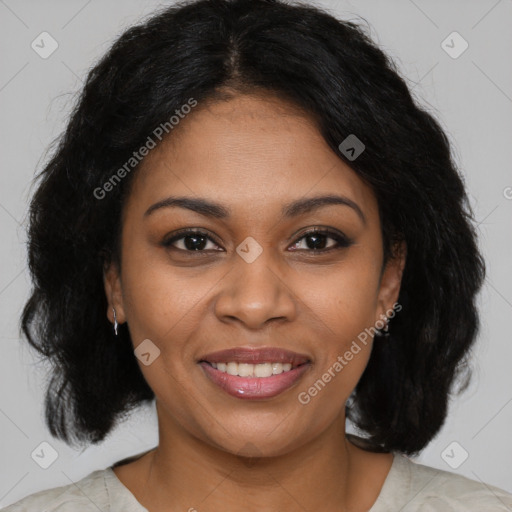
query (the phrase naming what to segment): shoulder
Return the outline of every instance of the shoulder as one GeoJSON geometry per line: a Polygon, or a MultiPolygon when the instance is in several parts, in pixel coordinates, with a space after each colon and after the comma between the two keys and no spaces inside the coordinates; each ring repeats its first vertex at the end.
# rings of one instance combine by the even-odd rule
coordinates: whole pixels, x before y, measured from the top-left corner
{"type": "Polygon", "coordinates": [[[424,465],[413,461],[405,456],[397,454],[396,467],[397,481],[395,486],[402,489],[405,500],[403,512],[432,512],[440,510],[444,512],[482,512],[512,512],[512,494],[495,486],[454,473],[424,465]]]}
{"type": "Polygon", "coordinates": [[[85,512],[91,511],[98,512],[98,510],[107,511],[110,509],[109,498],[105,482],[105,472],[108,470],[98,470],[91,473],[77,482],[71,484],[40,491],[32,494],[2,509],[2,512],[75,512],[79,510],[85,512]]]}

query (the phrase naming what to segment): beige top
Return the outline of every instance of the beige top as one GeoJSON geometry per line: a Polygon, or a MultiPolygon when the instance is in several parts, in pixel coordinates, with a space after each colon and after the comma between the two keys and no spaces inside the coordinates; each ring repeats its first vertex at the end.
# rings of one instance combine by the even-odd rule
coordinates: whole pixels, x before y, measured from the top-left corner
{"type": "MultiPolygon", "coordinates": [[[[414,462],[402,454],[395,454],[391,467],[377,500],[368,512],[512,512],[512,494],[496,487],[482,483],[448,471],[440,470],[414,462]]],[[[149,512],[136,499],[117,477],[113,470],[115,464],[105,469],[94,471],[76,483],[38,492],[24,498],[1,510],[8,512],[149,512]]],[[[132,460],[141,454],[123,460],[132,460]]]]}

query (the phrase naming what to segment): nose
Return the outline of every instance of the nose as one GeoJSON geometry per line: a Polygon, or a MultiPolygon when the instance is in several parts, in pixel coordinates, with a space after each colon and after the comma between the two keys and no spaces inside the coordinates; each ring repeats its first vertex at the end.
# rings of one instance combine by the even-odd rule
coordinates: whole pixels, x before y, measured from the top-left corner
{"type": "Polygon", "coordinates": [[[297,300],[290,283],[286,281],[285,271],[279,271],[279,265],[272,264],[269,249],[263,251],[255,261],[249,262],[236,255],[233,269],[224,277],[221,291],[218,296],[215,305],[215,312],[220,321],[227,322],[242,322],[247,329],[256,330],[263,328],[272,321],[292,321],[295,317],[297,310],[297,300]]]}

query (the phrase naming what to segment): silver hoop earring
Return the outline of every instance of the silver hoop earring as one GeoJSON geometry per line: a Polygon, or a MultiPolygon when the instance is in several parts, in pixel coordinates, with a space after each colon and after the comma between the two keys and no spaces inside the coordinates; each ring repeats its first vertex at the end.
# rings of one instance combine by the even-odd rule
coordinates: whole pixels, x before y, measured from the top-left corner
{"type": "Polygon", "coordinates": [[[386,323],[383,329],[376,329],[376,331],[377,335],[384,338],[388,338],[390,336],[389,331],[389,318],[386,318],[386,323]]]}
{"type": "Polygon", "coordinates": [[[114,330],[116,337],[118,334],[118,323],[116,317],[116,312],[114,308],[112,308],[113,312],[114,320],[114,330]]]}

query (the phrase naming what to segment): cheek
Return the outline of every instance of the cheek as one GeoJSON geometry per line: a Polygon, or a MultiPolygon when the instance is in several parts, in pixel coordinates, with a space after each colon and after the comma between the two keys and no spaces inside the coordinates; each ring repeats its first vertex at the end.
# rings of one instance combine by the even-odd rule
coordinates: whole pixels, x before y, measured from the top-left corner
{"type": "Polygon", "coordinates": [[[303,412],[307,412],[314,420],[314,424],[309,427],[320,431],[327,427],[340,413],[367,365],[372,350],[372,334],[368,328],[373,325],[375,312],[377,277],[367,270],[367,266],[359,259],[356,263],[344,266],[343,270],[331,274],[329,279],[325,279],[323,287],[311,287],[312,293],[307,295],[309,308],[314,312],[313,319],[321,318],[323,329],[316,355],[316,364],[314,370],[297,392],[297,399],[304,407],[303,412]]]}
{"type": "Polygon", "coordinates": [[[305,290],[301,294],[302,299],[316,316],[320,318],[329,329],[333,335],[341,341],[357,336],[360,332],[374,323],[377,304],[378,284],[378,272],[368,257],[360,251],[354,253],[340,264],[313,274],[302,273],[300,277],[300,289],[305,290]]]}
{"type": "Polygon", "coordinates": [[[151,339],[161,350],[178,350],[180,345],[176,341],[187,337],[188,332],[198,324],[203,299],[206,291],[214,285],[214,281],[210,279],[207,272],[194,274],[189,270],[174,268],[161,257],[155,258],[156,250],[142,250],[133,245],[133,250],[127,251],[122,268],[123,298],[126,315],[134,345],[147,338],[151,339]],[[173,344],[167,341],[172,338],[173,344]]]}
{"type": "MultiPolygon", "coordinates": [[[[323,395],[317,404],[324,403],[324,400],[342,403],[346,400],[357,383],[366,366],[371,353],[372,341],[372,332],[369,328],[374,325],[377,302],[378,278],[378,269],[371,251],[355,251],[339,265],[327,272],[318,273],[314,276],[305,274],[300,277],[304,287],[303,299],[312,314],[310,319],[314,322],[320,322],[319,328],[322,333],[319,341],[321,348],[317,353],[317,363],[314,374],[306,381],[312,396],[323,395]]],[[[309,390],[300,389],[307,392],[310,396],[309,390]]]]}

